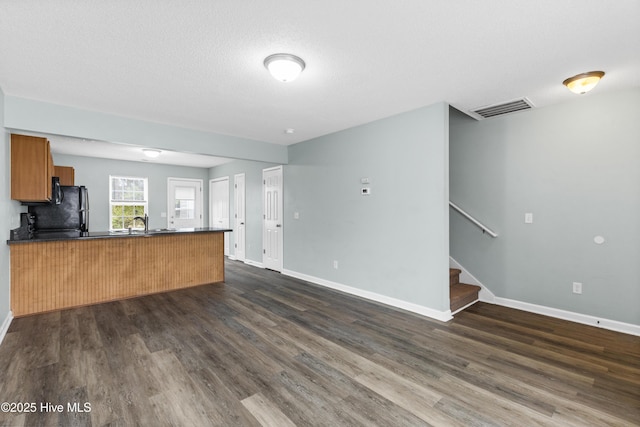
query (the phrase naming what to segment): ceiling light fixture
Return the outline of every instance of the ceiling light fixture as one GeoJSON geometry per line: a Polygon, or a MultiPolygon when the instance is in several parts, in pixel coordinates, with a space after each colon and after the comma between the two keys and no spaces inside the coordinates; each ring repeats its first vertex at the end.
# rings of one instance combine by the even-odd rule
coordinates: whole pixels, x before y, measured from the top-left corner
{"type": "Polygon", "coordinates": [[[593,71],[591,72],[583,73],[569,78],[563,81],[563,84],[571,91],[577,94],[583,94],[591,90],[598,84],[599,80],[603,77],[605,73],[601,71],[593,71]]]}
{"type": "Polygon", "coordinates": [[[302,59],[292,54],[280,53],[268,56],[264,61],[264,65],[269,71],[273,77],[282,82],[289,82],[295,80],[305,68],[306,64],[302,59]]]}
{"type": "Polygon", "coordinates": [[[161,151],[152,149],[144,149],[142,150],[144,154],[144,155],[150,158],[158,158],[161,153],[161,151]]]}

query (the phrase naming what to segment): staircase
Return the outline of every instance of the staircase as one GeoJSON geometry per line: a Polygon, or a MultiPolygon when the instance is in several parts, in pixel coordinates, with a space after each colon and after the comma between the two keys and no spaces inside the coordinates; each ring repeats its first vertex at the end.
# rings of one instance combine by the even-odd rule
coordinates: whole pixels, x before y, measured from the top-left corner
{"type": "Polygon", "coordinates": [[[452,313],[454,313],[464,307],[477,301],[478,301],[478,293],[482,289],[478,286],[460,283],[459,278],[461,271],[460,269],[450,268],[450,309],[452,313]]]}

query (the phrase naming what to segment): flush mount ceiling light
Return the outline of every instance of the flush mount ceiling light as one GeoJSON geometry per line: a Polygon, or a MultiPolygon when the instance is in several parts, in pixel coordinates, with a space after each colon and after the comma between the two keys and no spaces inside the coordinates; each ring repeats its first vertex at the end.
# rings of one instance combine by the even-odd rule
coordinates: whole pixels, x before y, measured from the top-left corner
{"type": "Polygon", "coordinates": [[[269,71],[273,77],[282,82],[289,82],[295,80],[305,68],[306,64],[302,59],[292,54],[280,53],[268,56],[264,61],[264,65],[269,71]]]}
{"type": "Polygon", "coordinates": [[[152,149],[144,149],[142,150],[144,154],[144,155],[150,158],[157,158],[161,153],[161,151],[152,149]]]}
{"type": "Polygon", "coordinates": [[[569,78],[563,81],[563,83],[568,89],[577,94],[583,94],[591,90],[598,84],[599,80],[603,77],[605,73],[601,71],[593,71],[591,72],[583,73],[569,78]]]}

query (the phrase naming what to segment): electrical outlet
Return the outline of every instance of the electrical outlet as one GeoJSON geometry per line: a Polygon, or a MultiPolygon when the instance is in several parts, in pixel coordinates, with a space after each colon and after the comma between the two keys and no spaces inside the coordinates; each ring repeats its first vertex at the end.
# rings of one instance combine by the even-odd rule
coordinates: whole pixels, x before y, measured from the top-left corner
{"type": "Polygon", "coordinates": [[[334,269],[338,269],[338,262],[339,261],[335,260],[333,262],[333,267],[334,269]]]}
{"type": "Polygon", "coordinates": [[[576,294],[582,294],[582,283],[577,282],[573,282],[573,293],[576,294]]]}
{"type": "Polygon", "coordinates": [[[533,213],[525,213],[525,223],[529,224],[533,223],[533,213]]]}

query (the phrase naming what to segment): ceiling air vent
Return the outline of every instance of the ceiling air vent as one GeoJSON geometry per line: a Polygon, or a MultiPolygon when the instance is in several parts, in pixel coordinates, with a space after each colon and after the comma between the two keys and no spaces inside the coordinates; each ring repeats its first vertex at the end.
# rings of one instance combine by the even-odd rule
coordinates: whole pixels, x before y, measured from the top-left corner
{"type": "Polygon", "coordinates": [[[519,99],[507,102],[484,107],[473,110],[471,112],[483,119],[499,116],[533,108],[533,104],[526,98],[519,99]]]}

